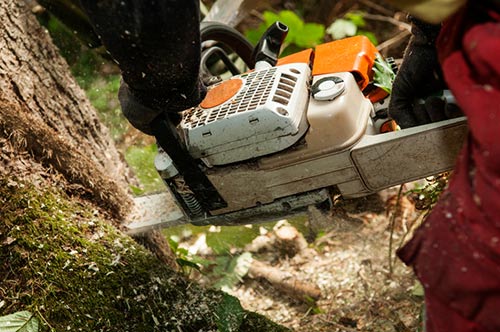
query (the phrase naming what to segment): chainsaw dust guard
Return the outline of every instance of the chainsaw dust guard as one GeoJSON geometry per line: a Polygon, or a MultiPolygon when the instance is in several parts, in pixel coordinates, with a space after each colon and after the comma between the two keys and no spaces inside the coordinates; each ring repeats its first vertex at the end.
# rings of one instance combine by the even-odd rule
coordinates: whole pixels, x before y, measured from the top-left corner
{"type": "MultiPolygon", "coordinates": [[[[357,36],[324,44],[281,59],[276,63],[256,63],[256,69],[211,86],[206,98],[200,105],[183,113],[182,121],[176,130],[182,146],[225,203],[213,209],[206,209],[195,191],[190,188],[174,157],[160,148],[155,164],[170,192],[136,199],[143,211],[150,211],[148,204],[155,206],[156,215],[141,215],[128,226],[131,233],[186,223],[198,225],[237,225],[274,220],[305,212],[309,205],[327,206],[335,192],[346,198],[361,197],[389,187],[440,173],[452,169],[467,130],[464,117],[382,134],[374,111],[387,106],[387,99],[377,100],[366,96],[370,90],[373,97],[373,64],[379,52],[365,36],[357,36]],[[157,211],[160,205],[166,211],[157,211]]],[[[282,24],[274,29],[287,29],[282,24]]]]}

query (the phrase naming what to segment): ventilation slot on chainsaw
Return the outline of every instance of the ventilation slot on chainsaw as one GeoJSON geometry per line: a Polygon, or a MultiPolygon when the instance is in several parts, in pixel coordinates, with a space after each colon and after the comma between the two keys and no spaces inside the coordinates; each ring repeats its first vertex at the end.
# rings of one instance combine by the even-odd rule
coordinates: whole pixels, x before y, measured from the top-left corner
{"type": "MultiPolygon", "coordinates": [[[[247,76],[245,84],[234,99],[217,107],[208,109],[202,108],[195,108],[185,115],[186,125],[193,129],[225,118],[233,114],[250,111],[261,105],[265,104],[271,90],[274,81],[273,78],[277,68],[272,68],[266,71],[253,72],[247,76]]],[[[217,89],[217,84],[213,89],[217,89]]]]}
{"type": "Polygon", "coordinates": [[[293,90],[294,90],[297,79],[296,77],[289,74],[282,74],[279,81],[273,100],[275,102],[280,103],[285,106],[287,106],[289,102],[292,95],[293,90]]]}
{"type": "Polygon", "coordinates": [[[180,126],[188,150],[194,158],[201,158],[209,166],[226,164],[249,159],[280,151],[297,142],[307,129],[308,124],[305,117],[307,104],[309,96],[307,87],[310,79],[310,69],[307,64],[295,63],[276,67],[268,68],[237,76],[214,87],[208,92],[207,96],[200,106],[185,112],[180,126]]]}

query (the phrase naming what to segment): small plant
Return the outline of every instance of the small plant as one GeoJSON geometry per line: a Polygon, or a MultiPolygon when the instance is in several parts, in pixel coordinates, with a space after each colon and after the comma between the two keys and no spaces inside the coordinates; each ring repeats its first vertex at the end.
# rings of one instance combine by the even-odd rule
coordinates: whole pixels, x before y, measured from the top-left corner
{"type": "Polygon", "coordinates": [[[373,76],[374,85],[380,88],[389,93],[391,93],[392,89],[393,82],[396,75],[393,69],[389,63],[379,54],[377,54],[374,65],[372,69],[374,72],[374,78],[373,76]]]}
{"type": "Polygon", "coordinates": [[[438,175],[434,177],[428,178],[426,180],[427,183],[423,186],[411,190],[406,194],[413,196],[415,203],[415,209],[421,210],[429,212],[434,206],[437,202],[441,194],[447,186],[450,174],[449,172],[438,175]]]}
{"type": "Polygon", "coordinates": [[[169,243],[170,247],[174,253],[177,258],[176,259],[177,264],[181,267],[182,270],[185,275],[189,275],[193,269],[199,271],[201,266],[208,266],[214,264],[212,261],[206,260],[201,258],[197,256],[192,256],[187,249],[180,247],[178,242],[172,237],[169,237],[169,243]]]}
{"type": "Polygon", "coordinates": [[[0,331],[5,332],[39,332],[39,323],[35,315],[27,311],[20,311],[15,313],[8,315],[0,317],[0,331]]]}
{"type": "Polygon", "coordinates": [[[249,252],[245,252],[240,255],[236,256],[220,256],[216,258],[216,265],[212,272],[212,278],[217,279],[213,287],[226,291],[230,290],[232,288],[237,284],[242,281],[243,277],[248,273],[252,260],[252,256],[249,252]]]}
{"type": "Polygon", "coordinates": [[[362,12],[349,12],[342,18],[337,19],[327,28],[326,32],[335,40],[353,36],[358,35],[363,35],[370,39],[370,40],[374,45],[378,45],[378,41],[376,37],[372,32],[361,29],[367,25],[363,17],[364,13],[362,12]]]}
{"type": "Polygon", "coordinates": [[[283,10],[278,13],[267,11],[263,12],[263,22],[257,29],[251,30],[247,30],[245,34],[248,39],[255,45],[259,40],[269,26],[273,24],[278,20],[288,26],[289,30],[282,49],[282,55],[287,55],[304,49],[313,47],[323,42],[325,34],[325,28],[322,24],[312,23],[306,23],[298,15],[291,11],[287,10],[283,10]]]}

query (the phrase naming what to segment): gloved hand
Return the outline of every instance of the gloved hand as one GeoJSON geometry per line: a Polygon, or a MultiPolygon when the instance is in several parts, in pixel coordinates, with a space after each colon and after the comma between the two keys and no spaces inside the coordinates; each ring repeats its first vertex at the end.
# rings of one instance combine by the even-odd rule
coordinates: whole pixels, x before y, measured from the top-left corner
{"type": "Polygon", "coordinates": [[[129,122],[137,129],[149,135],[154,136],[155,134],[151,128],[151,124],[161,113],[167,113],[169,120],[176,125],[180,122],[181,117],[178,112],[182,111],[198,104],[202,101],[206,94],[206,89],[200,79],[195,86],[193,92],[188,95],[183,95],[180,93],[164,93],[165,98],[159,98],[151,94],[141,94],[131,89],[122,79],[119,90],[118,96],[121,106],[122,112],[129,122]]]}
{"type": "MultiPolygon", "coordinates": [[[[437,96],[431,96],[424,99],[417,100],[413,108],[413,115],[418,125],[441,121],[457,117],[464,115],[463,114],[458,106],[454,103],[448,103],[443,97],[437,96]]],[[[406,128],[412,126],[407,126],[405,127],[400,125],[401,128],[406,128]]]]}
{"type": "Polygon", "coordinates": [[[394,81],[389,108],[389,114],[401,128],[406,128],[446,119],[460,115],[458,108],[452,104],[448,104],[443,100],[437,97],[427,97],[446,89],[436,51],[435,42],[440,30],[440,25],[434,25],[423,22],[413,17],[408,17],[412,24],[412,37],[406,50],[403,61],[394,81]]]}
{"type": "Polygon", "coordinates": [[[119,89],[118,96],[121,106],[122,112],[129,122],[137,129],[149,135],[154,135],[151,129],[150,124],[156,117],[162,113],[162,110],[155,109],[145,106],[143,102],[139,101],[137,97],[135,97],[128,85],[122,81],[119,89]]]}

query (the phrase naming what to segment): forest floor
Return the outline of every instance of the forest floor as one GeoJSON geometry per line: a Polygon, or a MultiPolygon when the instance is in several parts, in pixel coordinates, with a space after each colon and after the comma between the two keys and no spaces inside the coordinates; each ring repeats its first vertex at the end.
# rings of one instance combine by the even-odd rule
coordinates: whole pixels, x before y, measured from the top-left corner
{"type": "MultiPolygon", "coordinates": [[[[413,222],[419,219],[420,214],[405,196],[400,197],[397,206],[398,188],[393,188],[366,198],[342,202],[332,217],[326,218],[309,217],[305,222],[307,231],[303,235],[307,238],[315,237],[306,247],[291,258],[272,245],[265,245],[256,250],[254,246],[264,238],[271,239],[276,231],[260,228],[260,236],[243,249],[231,248],[232,256],[240,255],[244,250],[253,251],[253,258],[276,269],[285,279],[292,278],[321,289],[321,297],[316,301],[299,299],[298,294],[283,291],[280,285],[261,278],[250,278],[248,273],[241,281],[224,289],[238,298],[245,309],[263,314],[272,320],[296,331],[370,331],[383,332],[420,331],[423,302],[422,290],[412,271],[396,258],[394,252],[408,237],[413,222]]],[[[201,235],[190,238],[180,245],[203,258],[214,259],[211,249],[199,244],[201,235]]],[[[197,280],[212,286],[216,281],[210,273],[192,275],[197,280]]]]}

